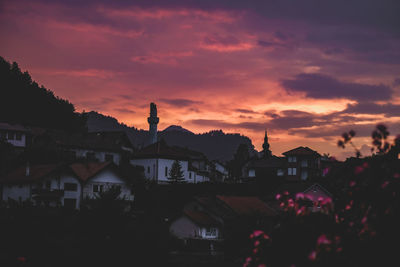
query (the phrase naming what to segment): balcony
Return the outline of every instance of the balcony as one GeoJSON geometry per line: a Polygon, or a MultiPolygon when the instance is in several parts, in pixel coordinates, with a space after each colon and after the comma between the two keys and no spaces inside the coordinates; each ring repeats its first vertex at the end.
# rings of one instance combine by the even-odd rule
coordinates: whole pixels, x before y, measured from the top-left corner
{"type": "Polygon", "coordinates": [[[57,200],[64,196],[64,190],[57,189],[49,190],[51,189],[35,188],[33,189],[32,190],[32,198],[36,200],[57,200]]]}

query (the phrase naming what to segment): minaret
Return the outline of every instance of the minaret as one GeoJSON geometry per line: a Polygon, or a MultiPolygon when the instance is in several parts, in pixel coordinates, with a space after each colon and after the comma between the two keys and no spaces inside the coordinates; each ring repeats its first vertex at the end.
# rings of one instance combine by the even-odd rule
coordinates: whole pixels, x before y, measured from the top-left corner
{"type": "Polygon", "coordinates": [[[149,144],[152,144],[157,142],[157,124],[159,123],[159,119],[157,116],[157,108],[155,104],[151,102],[150,107],[150,116],[148,117],[149,129],[149,144]]]}
{"type": "Polygon", "coordinates": [[[268,158],[272,156],[272,152],[271,152],[269,143],[268,142],[267,130],[265,130],[265,134],[263,146],[261,147],[263,147],[263,151],[264,155],[262,155],[266,158],[268,158]]]}

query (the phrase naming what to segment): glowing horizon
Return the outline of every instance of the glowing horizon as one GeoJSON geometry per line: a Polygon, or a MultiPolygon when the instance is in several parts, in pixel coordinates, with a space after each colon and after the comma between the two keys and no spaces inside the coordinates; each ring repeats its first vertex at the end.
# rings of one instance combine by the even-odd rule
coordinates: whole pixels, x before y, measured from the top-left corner
{"type": "Polygon", "coordinates": [[[180,1],[138,1],[134,4],[116,1],[38,1],[5,1],[0,10],[0,31],[5,38],[0,46],[0,55],[9,61],[16,61],[23,71],[28,70],[34,80],[75,105],[77,111],[94,111],[111,116],[128,125],[147,130],[148,105],[151,101],[157,104],[160,119],[159,130],[172,125],[179,125],[195,133],[201,133],[220,128],[227,133],[238,133],[250,137],[257,150],[261,150],[265,129],[268,130],[271,149],[277,155],[296,146],[308,146],[322,154],[329,153],[342,159],[352,154],[351,150],[342,150],[336,147],[336,142],[342,132],[354,129],[357,133],[356,141],[366,154],[369,150],[369,136],[377,123],[385,123],[393,135],[400,133],[400,38],[398,34],[399,23],[394,11],[399,9],[398,5],[382,4],[378,1],[369,3],[355,1],[351,6],[342,1],[316,6],[312,13],[307,2],[275,5],[266,0],[262,3],[234,1],[229,5],[221,1],[209,3],[180,1]],[[361,5],[370,7],[361,10],[361,5]]]}

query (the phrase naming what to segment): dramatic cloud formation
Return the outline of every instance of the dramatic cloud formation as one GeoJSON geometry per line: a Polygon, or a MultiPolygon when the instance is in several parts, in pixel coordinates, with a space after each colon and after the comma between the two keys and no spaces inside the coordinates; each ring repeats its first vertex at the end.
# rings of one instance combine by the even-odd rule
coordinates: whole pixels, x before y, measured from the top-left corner
{"type": "Polygon", "coordinates": [[[341,82],[329,76],[318,74],[298,74],[295,79],[282,80],[282,86],[290,91],[296,91],[305,92],[307,97],[327,99],[344,98],[361,101],[370,100],[386,100],[390,99],[392,92],[390,87],[383,85],[372,85],[356,83],[341,82]]]}
{"type": "Polygon", "coordinates": [[[335,138],[350,128],[357,129],[360,143],[369,143],[368,135],[377,123],[386,122],[394,135],[400,122],[400,49],[400,2],[395,0],[317,1],[313,0],[295,1],[288,0],[242,1],[209,0],[101,1],[54,0],[18,1],[4,0],[0,7],[0,31],[3,37],[0,46],[0,56],[19,63],[21,68],[29,71],[33,78],[59,96],[70,100],[78,110],[94,110],[115,117],[122,122],[140,128],[146,128],[150,101],[158,105],[161,130],[172,124],[178,124],[194,132],[203,132],[215,129],[244,134],[251,137],[257,149],[261,149],[265,127],[270,135],[272,151],[276,154],[300,145],[308,145],[322,153],[339,154],[335,138]]]}

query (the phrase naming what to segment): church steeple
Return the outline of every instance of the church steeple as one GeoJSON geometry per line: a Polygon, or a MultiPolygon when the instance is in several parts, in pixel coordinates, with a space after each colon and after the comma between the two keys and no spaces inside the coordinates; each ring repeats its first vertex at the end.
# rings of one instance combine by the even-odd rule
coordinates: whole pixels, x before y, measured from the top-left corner
{"type": "Polygon", "coordinates": [[[267,130],[265,130],[265,134],[263,146],[262,145],[263,149],[263,155],[266,159],[267,158],[272,156],[272,152],[271,152],[269,143],[268,142],[267,130]]]}

